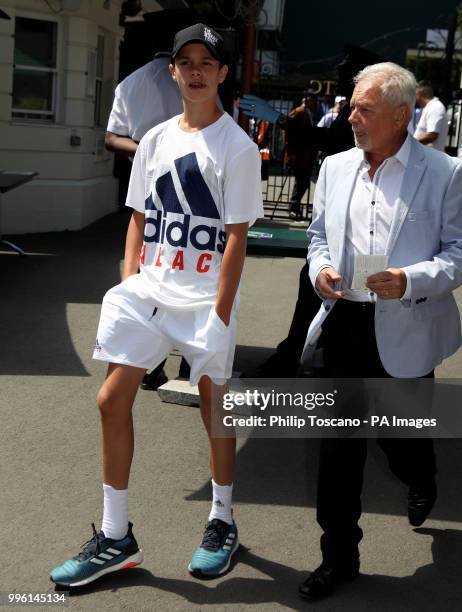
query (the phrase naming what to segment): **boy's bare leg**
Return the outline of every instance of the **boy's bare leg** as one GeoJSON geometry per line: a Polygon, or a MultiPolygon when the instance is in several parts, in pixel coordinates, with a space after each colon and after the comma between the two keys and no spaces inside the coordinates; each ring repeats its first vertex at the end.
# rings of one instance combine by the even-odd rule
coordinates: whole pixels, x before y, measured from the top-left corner
{"type": "Polygon", "coordinates": [[[133,456],[134,442],[132,408],[137,390],[146,370],[129,366],[110,363],[108,369],[106,379],[97,395],[97,402],[100,410],[102,430],[102,447],[103,479],[104,483],[120,490],[127,489],[131,464],[133,456]]]}
{"type": "Polygon", "coordinates": [[[210,465],[212,477],[212,504],[202,542],[200,546],[194,553],[188,568],[191,573],[196,576],[217,576],[224,573],[229,568],[232,556],[239,546],[237,527],[232,512],[232,496],[234,472],[236,441],[235,437],[224,437],[226,433],[230,433],[228,428],[223,427],[222,421],[223,415],[223,394],[227,392],[227,385],[219,386],[214,384],[209,377],[203,376],[199,383],[199,388],[201,400],[201,415],[209,437],[210,459],[210,465]]]}
{"type": "Polygon", "coordinates": [[[203,376],[199,382],[199,386],[201,410],[201,416],[208,434],[209,440],[209,459],[211,472],[214,482],[220,485],[232,485],[234,478],[234,474],[236,443],[235,437],[212,437],[212,420],[215,415],[215,426],[218,427],[223,404],[222,400],[223,396],[228,390],[227,385],[220,386],[213,383],[208,376],[203,376]]]}
{"type": "Polygon", "coordinates": [[[143,555],[133,534],[132,525],[128,519],[128,481],[133,452],[133,434],[132,407],[138,386],[145,373],[145,369],[113,364],[109,364],[107,377],[98,394],[97,400],[101,415],[102,429],[102,445],[104,480],[103,486],[104,506],[101,529],[98,533],[93,523],[93,537],[88,541],[79,554],[50,572],[50,578],[57,584],[67,587],[83,586],[108,573],[139,565],[143,560],[143,555]]]}

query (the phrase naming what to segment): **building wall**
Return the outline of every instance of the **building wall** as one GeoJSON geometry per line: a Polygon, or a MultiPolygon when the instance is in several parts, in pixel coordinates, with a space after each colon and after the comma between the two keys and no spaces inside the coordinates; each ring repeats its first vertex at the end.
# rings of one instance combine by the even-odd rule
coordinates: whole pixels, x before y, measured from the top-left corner
{"type": "MultiPolygon", "coordinates": [[[[3,195],[1,207],[1,227],[4,234],[68,230],[77,230],[117,208],[117,181],[112,175],[113,157],[104,150],[104,132],[118,72],[118,48],[123,32],[119,25],[121,1],[85,0],[72,4],[80,6],[78,10],[54,13],[43,0],[0,0],[0,6],[12,19],[0,21],[0,169],[12,171],[35,171],[39,173],[33,181],[3,195]],[[57,109],[55,122],[49,123],[12,117],[12,101],[15,21],[16,16],[58,21],[57,109]],[[99,125],[95,125],[95,74],[98,34],[104,36],[104,59],[101,80],[101,109],[99,125]]],[[[56,9],[62,4],[60,0],[49,0],[49,5],[56,9]]]]}

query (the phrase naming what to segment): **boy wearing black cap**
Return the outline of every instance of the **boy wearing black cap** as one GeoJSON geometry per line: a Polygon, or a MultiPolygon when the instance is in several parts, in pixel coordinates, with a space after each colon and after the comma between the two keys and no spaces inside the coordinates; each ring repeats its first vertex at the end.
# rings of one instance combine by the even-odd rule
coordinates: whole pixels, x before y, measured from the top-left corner
{"type": "Polygon", "coordinates": [[[176,33],[170,70],[182,93],[184,113],[151,129],[142,139],[135,155],[126,204],[134,209],[127,233],[122,283],[108,291],[103,302],[93,358],[109,362],[107,377],[98,395],[103,434],[104,510],[101,530],[96,532],[80,554],[51,571],[50,577],[55,583],[66,586],[82,586],[107,573],[141,564],[142,556],[128,520],[128,481],[133,449],[132,408],[138,386],[146,371],[160,363],[173,348],[179,349],[191,366],[190,383],[199,385],[202,418],[208,434],[213,492],[213,502],[202,544],[194,553],[188,569],[195,575],[214,576],[225,572],[238,545],[237,529],[232,517],[231,502],[235,452],[235,438],[213,436],[212,409],[218,406],[231,373],[235,346],[238,291],[245,254],[247,229],[263,212],[260,179],[260,158],[256,146],[231,118],[217,107],[217,88],[227,75],[222,37],[216,32],[201,23],[176,33]]]}

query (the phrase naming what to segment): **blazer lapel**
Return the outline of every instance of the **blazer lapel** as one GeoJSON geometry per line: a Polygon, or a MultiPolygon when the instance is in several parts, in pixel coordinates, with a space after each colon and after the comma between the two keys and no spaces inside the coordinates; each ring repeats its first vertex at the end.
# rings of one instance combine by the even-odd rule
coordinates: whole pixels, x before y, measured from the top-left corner
{"type": "Polygon", "coordinates": [[[346,162],[342,172],[343,176],[338,182],[339,193],[335,194],[335,224],[338,228],[338,234],[339,238],[337,251],[336,255],[337,271],[341,272],[344,262],[347,214],[359,167],[364,158],[361,150],[354,148],[352,157],[346,162]]]}
{"type": "Polygon", "coordinates": [[[385,253],[391,255],[403,223],[411,205],[416,191],[425,171],[427,163],[418,143],[412,138],[408,163],[403,178],[400,193],[396,203],[396,208],[393,217],[385,253]]]}

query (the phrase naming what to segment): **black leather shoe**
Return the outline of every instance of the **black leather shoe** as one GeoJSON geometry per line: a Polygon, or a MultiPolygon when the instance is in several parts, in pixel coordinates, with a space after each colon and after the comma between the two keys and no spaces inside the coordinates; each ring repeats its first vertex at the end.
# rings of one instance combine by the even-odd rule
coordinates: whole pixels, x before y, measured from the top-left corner
{"type": "Polygon", "coordinates": [[[425,488],[409,488],[408,505],[408,513],[409,523],[413,526],[417,527],[423,524],[423,523],[431,512],[437,496],[437,488],[434,481],[431,485],[425,488]]]}
{"type": "Polygon", "coordinates": [[[333,593],[338,583],[345,580],[353,580],[357,578],[359,574],[359,567],[345,568],[335,568],[323,563],[313,572],[309,576],[299,587],[299,593],[302,598],[312,600],[323,598],[333,593]]]}
{"type": "Polygon", "coordinates": [[[168,379],[163,369],[160,373],[153,372],[149,374],[145,374],[139,388],[146,390],[151,390],[153,391],[159,389],[157,388],[164,384],[168,381],[168,379]]]}

